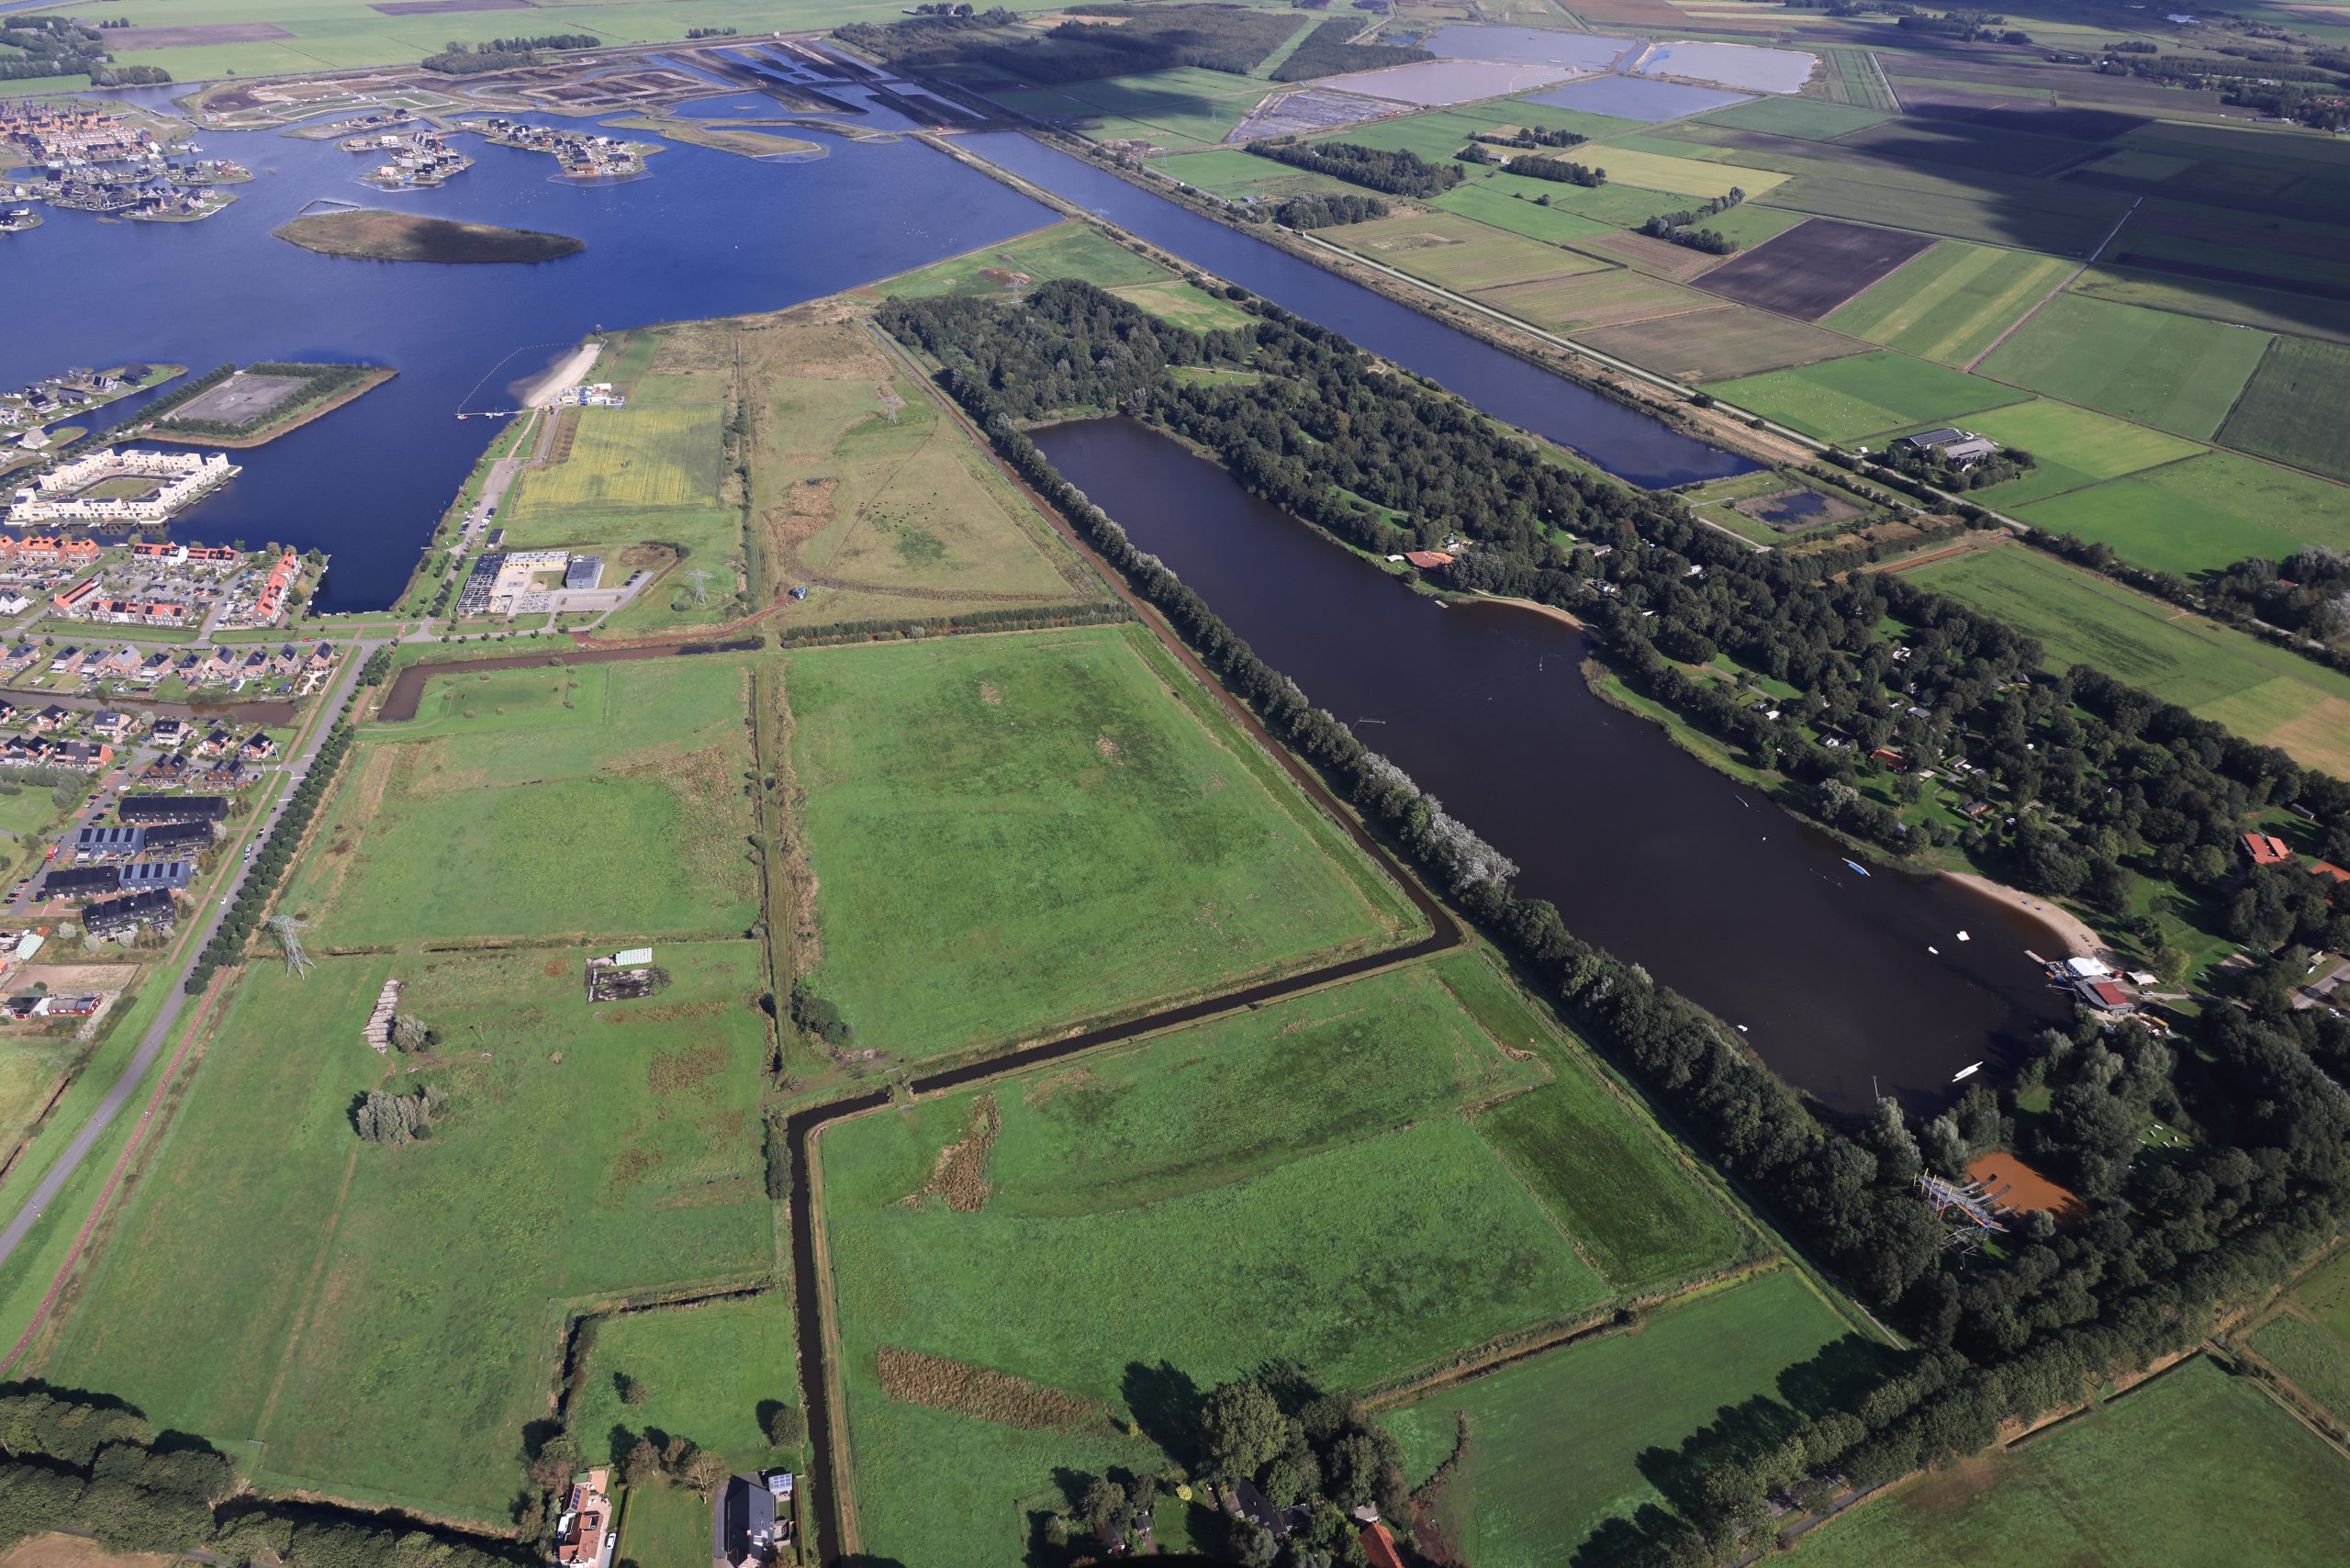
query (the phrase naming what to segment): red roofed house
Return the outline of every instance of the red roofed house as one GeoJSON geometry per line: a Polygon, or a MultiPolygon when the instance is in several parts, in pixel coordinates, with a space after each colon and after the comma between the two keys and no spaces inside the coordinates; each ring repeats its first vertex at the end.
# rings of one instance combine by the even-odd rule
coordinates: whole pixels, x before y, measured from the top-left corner
{"type": "Polygon", "coordinates": [[[2109,980],[2083,980],[2078,986],[2081,995],[2098,1008],[2111,1012],[2129,1012],[2134,1009],[2135,1002],[2127,991],[2109,980]]]}
{"type": "Polygon", "coordinates": [[[2281,864],[2291,860],[2291,850],[2282,840],[2272,835],[2258,834],[2247,834],[2243,835],[2242,841],[2254,864],[2262,866],[2281,864]]]}
{"type": "Polygon", "coordinates": [[[578,1568],[609,1568],[617,1539],[611,1528],[611,1505],[608,1495],[609,1471],[599,1468],[576,1477],[567,1494],[564,1512],[557,1526],[554,1562],[578,1568]]]}
{"type": "Polygon", "coordinates": [[[2310,868],[2311,874],[2326,877],[2335,883],[2350,882],[2350,871],[2330,862],[2320,859],[2310,868]]]}
{"type": "Polygon", "coordinates": [[[1371,1568],[1404,1568],[1404,1562],[1393,1538],[1382,1522],[1373,1521],[1361,1529],[1360,1540],[1371,1568]]]}
{"type": "Polygon", "coordinates": [[[274,621],[282,610],[285,595],[298,573],[300,557],[288,549],[274,566],[258,595],[255,615],[256,622],[264,624],[274,621]]]}
{"type": "Polygon", "coordinates": [[[1449,553],[1438,551],[1412,551],[1404,553],[1404,559],[1412,566],[1423,570],[1432,570],[1451,565],[1455,557],[1449,553]]]}
{"type": "Polygon", "coordinates": [[[84,580],[70,588],[52,597],[52,605],[58,611],[70,613],[99,592],[100,583],[95,577],[84,580]]]}

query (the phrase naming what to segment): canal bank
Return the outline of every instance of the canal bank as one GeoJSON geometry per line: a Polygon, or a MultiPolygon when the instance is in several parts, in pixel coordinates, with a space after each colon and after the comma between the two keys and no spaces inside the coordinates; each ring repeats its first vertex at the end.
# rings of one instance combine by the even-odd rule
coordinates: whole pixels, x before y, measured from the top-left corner
{"type": "Polygon", "coordinates": [[[1571,450],[1617,478],[1650,489],[1753,472],[1759,465],[1675,429],[1652,413],[1616,401],[1549,369],[1257,237],[1238,230],[1022,133],[1004,131],[960,134],[955,144],[981,161],[1209,273],[1240,285],[1284,309],[1437,383],[1487,414],[1571,450]]]}
{"type": "Polygon", "coordinates": [[[1602,703],[1583,679],[1588,641],[1563,620],[1499,602],[1433,599],[1247,492],[1219,466],[1133,420],[1077,420],[1033,433],[1057,468],[1197,591],[1258,653],[1520,866],[1519,894],[1553,902],[1569,929],[1634,962],[1726,1020],[1776,1072],[1837,1110],[1863,1111],[1881,1092],[1928,1113],[1954,1097],[1954,1075],[1977,1063],[1995,1075],[2014,1069],[2037,1030],[2069,1016],[2028,953],[2062,950],[2049,926],[1946,878],[1852,868],[1843,845],[1685,755],[1651,723],[1602,703]]]}

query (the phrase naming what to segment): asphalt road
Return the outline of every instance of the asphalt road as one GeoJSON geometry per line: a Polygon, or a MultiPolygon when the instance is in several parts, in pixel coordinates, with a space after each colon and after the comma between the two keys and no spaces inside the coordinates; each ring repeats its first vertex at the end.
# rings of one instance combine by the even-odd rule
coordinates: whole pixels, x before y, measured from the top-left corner
{"type": "MultiPolygon", "coordinates": [[[[217,931],[233,897],[250,873],[250,861],[239,866],[234,879],[226,885],[227,897],[215,900],[179,969],[168,977],[170,994],[120,1076],[0,1231],[0,1264],[5,1264],[91,1152],[153,1064],[179,1020],[188,999],[183,983],[217,931]]],[[[378,644],[354,644],[341,673],[325,694],[317,724],[304,747],[289,760],[287,782],[261,828],[245,842],[258,844],[275,829],[287,801],[308,771],[341,708],[354,688],[360,669],[378,644]]],[[[158,974],[149,983],[166,983],[167,977],[158,974]]]]}

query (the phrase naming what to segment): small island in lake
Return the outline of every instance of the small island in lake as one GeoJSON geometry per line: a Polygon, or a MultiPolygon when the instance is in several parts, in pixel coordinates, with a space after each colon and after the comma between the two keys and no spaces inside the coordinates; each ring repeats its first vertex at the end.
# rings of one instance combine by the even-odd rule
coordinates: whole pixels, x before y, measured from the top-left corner
{"type": "Polygon", "coordinates": [[[586,248],[583,241],[569,236],[375,209],[347,209],[299,217],[274,230],[274,236],[320,253],[365,259],[464,263],[542,262],[571,255],[586,248]]]}

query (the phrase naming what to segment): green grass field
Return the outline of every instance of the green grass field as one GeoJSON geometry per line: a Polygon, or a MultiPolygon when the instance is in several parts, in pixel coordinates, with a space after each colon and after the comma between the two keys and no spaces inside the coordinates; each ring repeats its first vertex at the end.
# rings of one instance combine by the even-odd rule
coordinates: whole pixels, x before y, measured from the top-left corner
{"type": "Polygon", "coordinates": [[[159,1425],[205,1435],[239,1458],[260,1484],[406,1506],[429,1513],[500,1524],[521,1484],[521,1428],[547,1413],[563,1310],[640,1290],[760,1277],[774,1265],[774,1208],[763,1193],[758,1103],[769,1030],[752,1001],[762,981],[754,943],[663,946],[672,985],[653,1002],[589,1008],[579,991],[584,951],[322,960],[302,980],[261,963],[244,978],[178,1116],[46,1368],[48,1375],[132,1401],[159,1425]],[[349,1118],[354,1096],[370,1088],[406,1092],[422,1081],[446,1087],[450,1109],[428,1140],[399,1148],[360,1142],[349,1118]],[[442,1032],[443,1052],[420,1079],[367,1048],[359,1031],[387,973],[403,980],[402,1006],[442,1032]]]}
{"type": "Polygon", "coordinates": [[[1724,399],[1822,440],[1844,442],[1930,421],[1950,420],[2023,399],[2023,393],[1929,362],[1890,353],[1854,355],[1799,368],[1715,383],[1707,389],[1724,399]]]}
{"type": "Polygon", "coordinates": [[[1225,197],[1267,199],[1304,194],[1360,194],[1360,188],[1349,183],[1237,150],[1218,150],[1171,155],[1158,165],[1161,173],[1176,180],[1225,197]]]}
{"type": "Polygon", "coordinates": [[[1537,241],[1450,212],[1408,213],[1319,230],[1321,239],[1447,288],[1464,292],[1529,281],[1609,270],[1609,263],[1583,252],[1537,241]]]}
{"type": "MultiPolygon", "coordinates": [[[[1080,278],[1107,288],[1167,281],[1170,274],[1075,220],[1064,220],[1031,233],[908,273],[872,286],[875,292],[891,297],[918,298],[949,295],[1002,295],[1010,286],[1009,273],[1024,273],[1033,279],[1080,278]]],[[[1272,170],[1283,167],[1260,159],[1248,160],[1272,170]]]]}
{"type": "Polygon", "coordinates": [[[2284,1311],[2251,1336],[2250,1349],[2277,1368],[2300,1390],[2340,1419],[2350,1408],[2350,1345],[2303,1317],[2284,1311]]]}
{"type": "Polygon", "coordinates": [[[2199,1357],[2150,1384],[2019,1448],[1964,1463],[1870,1503],[1804,1538],[1792,1558],[1802,1568],[2033,1568],[2051,1563],[2094,1562],[2116,1568],[2197,1568],[2214,1563],[2312,1563],[2332,1561],[2350,1537],[2350,1462],[2271,1403],[2249,1382],[2233,1380],[2199,1357]]]}
{"type": "Polygon", "coordinates": [[[1597,1525],[1661,1499],[1639,1462],[1649,1448],[1673,1449],[1733,1405],[1774,1432],[1792,1428],[1800,1417],[1779,1387],[1781,1374],[1849,1336],[1847,1326],[1793,1270],[1779,1270],[1740,1285],[1653,1313],[1637,1329],[1557,1350],[1435,1393],[1383,1417],[1404,1446],[1407,1477],[1418,1484],[1453,1452],[1461,1413],[1467,1415],[1471,1449],[1433,1506],[1445,1535],[1462,1559],[1484,1568],[1539,1568],[1567,1561],[1597,1525]]]}
{"type": "Polygon", "coordinates": [[[30,1135],[39,1115],[84,1048],[70,1036],[60,1038],[19,1026],[0,1041],[0,1159],[6,1159],[30,1135]]]}
{"type": "Polygon", "coordinates": [[[712,1539],[710,1506],[683,1486],[658,1481],[645,1487],[628,1489],[621,1505],[617,1563],[634,1563],[640,1568],[697,1568],[711,1559],[712,1539]]]}
{"type": "Polygon", "coordinates": [[[2233,454],[2218,452],[2132,475],[2019,509],[2018,514],[2035,525],[2104,543],[2138,565],[2190,575],[2253,556],[2281,560],[2307,543],[2350,548],[2350,492],[2331,483],[2233,454]]]}
{"type": "Polygon", "coordinates": [[[2057,297],[1983,362],[1983,374],[2070,401],[2200,440],[2214,436],[2266,350],[2269,335],[2189,317],[2065,295],[2057,297]]]}
{"type": "Polygon", "coordinates": [[[2027,548],[1984,550],[1917,568],[1908,580],[1964,601],[2041,642],[2052,671],[2083,662],[2232,729],[2257,743],[2282,746],[2305,764],[2334,772],[2350,767],[2350,679],[2225,626],[2194,616],[2027,548]]]}
{"type": "Polygon", "coordinates": [[[589,1462],[621,1461],[637,1436],[652,1431],[684,1436],[744,1470],[792,1460],[769,1446],[760,1417],[766,1405],[798,1403],[790,1304],[786,1294],[771,1294],[611,1316],[598,1322],[585,1375],[566,1422],[589,1462]],[[634,1403],[623,1397],[620,1378],[630,1379],[634,1403]]]}
{"type": "Polygon", "coordinates": [[[1945,240],[1830,314],[1823,324],[1932,361],[1961,366],[1969,364],[2064,276],[2072,264],[2052,256],[1945,240]]]}
{"type": "Polygon", "coordinates": [[[1976,492],[1986,504],[2005,510],[2127,474],[2194,456],[2205,450],[2192,442],[2067,404],[2034,398],[1969,417],[1968,427],[1998,442],[2031,453],[2037,466],[2021,476],[1976,492]]]}
{"type": "MultiPolygon", "coordinates": [[[[1550,206],[1538,205],[1534,195],[1526,195],[1526,186],[1545,183],[1502,175],[1493,180],[1472,180],[1438,197],[1435,205],[1463,217],[1541,241],[1561,245],[1578,239],[1612,232],[1614,226],[1602,218],[1573,210],[1555,201],[1550,206]]],[[[1650,205],[1653,197],[1642,197],[1639,205],[1650,205]]]]}
{"type": "Polygon", "coordinates": [[[655,661],[439,678],[428,686],[416,727],[369,733],[346,764],[324,824],[322,847],[297,870],[285,904],[312,922],[319,944],[375,946],[489,936],[712,935],[740,933],[756,917],[752,871],[743,845],[750,817],[738,782],[750,763],[744,723],[745,666],[738,659],[655,661]]]}
{"type": "MultiPolygon", "coordinates": [[[[849,1394],[852,1461],[866,1550],[912,1563],[1000,1562],[1018,1536],[1017,1499],[1049,1489],[1052,1465],[1133,1462],[1136,1448],[1098,1419],[1028,1434],[887,1394],[877,1366],[883,1346],[1012,1374],[1135,1417],[1160,1434],[1168,1386],[1205,1388],[1276,1356],[1294,1356],[1333,1387],[1360,1387],[1605,1300],[1609,1287],[1460,1110],[1541,1083],[1559,1041],[1480,958],[1464,956],[1444,965],[1391,972],[976,1090],[878,1113],[828,1130],[819,1143],[827,1237],[849,1394]],[[1000,1119],[990,1148],[975,1157],[966,1149],[984,1101],[1000,1119]],[[913,1450],[925,1429],[958,1458],[946,1467],[913,1450]]],[[[1572,1218],[1627,1237],[1625,1207],[1569,1189],[1572,1218]]],[[[1630,1125],[1596,1100],[1597,1126],[1630,1125]]],[[[1726,1218],[1706,1210],[1718,1241],[1726,1218]]]]}
{"type": "Polygon", "coordinates": [[[1410,917],[1400,895],[1139,631],[1107,628],[1014,638],[816,651],[791,655],[786,669],[803,831],[815,880],[816,989],[840,1006],[861,1044],[903,1058],[936,1055],[1168,996],[1213,988],[1337,949],[1378,945],[1401,933],[1410,917]]]}
{"type": "MultiPolygon", "coordinates": [[[[1599,187],[1586,187],[1490,171],[1480,174],[1436,199],[1435,206],[1527,233],[1520,224],[1539,223],[1545,213],[1613,228],[1635,228],[1654,213],[1696,205],[1691,198],[1612,181],[1599,187]],[[1519,216],[1519,223],[1505,223],[1494,215],[1505,210],[1519,216]],[[1519,208],[1534,208],[1536,216],[1518,214],[1519,208]],[[1539,205],[1546,196],[1550,199],[1547,209],[1539,205]]],[[[1534,238],[1572,241],[1575,235],[1535,232],[1534,238]]],[[[1596,156],[1591,148],[1568,150],[1596,156]]]]}
{"type": "Polygon", "coordinates": [[[2220,432],[2220,439],[2232,446],[2350,483],[2350,452],[2342,439],[2342,413],[2350,396],[2350,346],[2281,335],[2273,343],[2220,432]]]}

